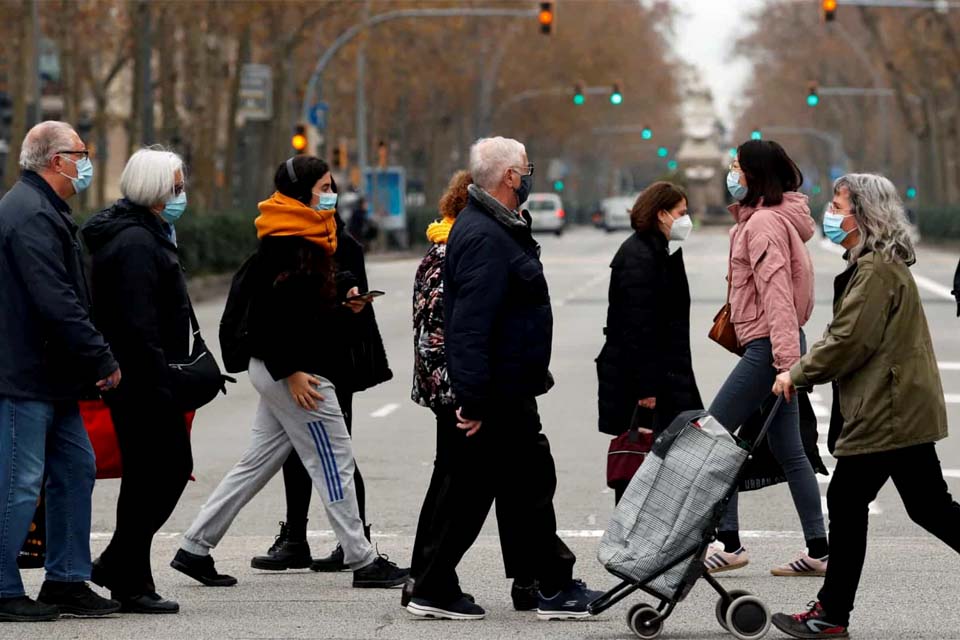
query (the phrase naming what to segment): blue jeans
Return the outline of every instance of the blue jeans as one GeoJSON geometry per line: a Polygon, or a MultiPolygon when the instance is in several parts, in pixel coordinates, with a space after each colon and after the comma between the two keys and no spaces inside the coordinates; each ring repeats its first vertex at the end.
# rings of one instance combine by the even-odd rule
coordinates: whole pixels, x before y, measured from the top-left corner
{"type": "MultiPolygon", "coordinates": [[[[798,401],[794,397],[789,404],[782,405],[766,435],[773,454],[784,471],[806,540],[826,537],[819,487],[812,466],[807,457],[800,437],[798,401]]],[[[745,353],[718,393],[709,409],[709,413],[728,429],[734,431],[746,421],[770,395],[777,372],[773,366],[772,346],[768,337],[752,341],[745,346],[745,353]]],[[[722,519],[719,531],[739,531],[738,494],[735,492],[722,519]]],[[[800,332],[801,353],[806,351],[805,336],[800,332]]]]}
{"type": "Polygon", "coordinates": [[[75,402],[52,403],[0,396],[0,598],[25,595],[17,564],[17,557],[26,538],[37,504],[46,465],[46,578],[53,581],[82,582],[89,579],[91,567],[90,547],[91,497],[96,473],[94,453],[75,402]]]}

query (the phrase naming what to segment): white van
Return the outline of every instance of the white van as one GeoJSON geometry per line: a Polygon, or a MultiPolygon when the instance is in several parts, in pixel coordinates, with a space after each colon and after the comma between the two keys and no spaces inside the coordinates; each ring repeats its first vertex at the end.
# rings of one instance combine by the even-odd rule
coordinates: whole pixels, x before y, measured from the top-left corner
{"type": "Polygon", "coordinates": [[[532,232],[552,232],[559,236],[563,233],[566,215],[563,207],[561,198],[556,193],[532,193],[520,209],[528,209],[532,219],[532,232]]]}

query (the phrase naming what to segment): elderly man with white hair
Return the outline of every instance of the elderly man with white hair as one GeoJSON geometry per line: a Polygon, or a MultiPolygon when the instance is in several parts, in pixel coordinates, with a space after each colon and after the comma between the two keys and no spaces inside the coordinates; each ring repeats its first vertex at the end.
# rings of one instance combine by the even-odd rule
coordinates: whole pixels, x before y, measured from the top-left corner
{"type": "Polygon", "coordinates": [[[424,551],[423,569],[416,578],[407,611],[428,618],[481,619],[486,612],[461,591],[456,572],[457,564],[479,534],[494,499],[499,501],[498,513],[515,519],[509,529],[524,532],[514,543],[538,585],[536,610],[540,619],[576,619],[588,616],[587,605],[598,595],[572,576],[575,557],[557,535],[553,498],[556,487],[555,465],[539,418],[536,399],[553,385],[549,370],[553,319],[548,289],[539,257],[540,248],[532,237],[529,223],[518,210],[530,192],[534,169],[522,144],[515,140],[499,137],[479,140],[471,150],[469,200],[450,233],[444,271],[445,341],[449,372],[459,422],[445,489],[439,496],[431,525],[437,540],[424,551]]]}
{"type": "Polygon", "coordinates": [[[91,569],[89,541],[91,518],[91,496],[95,478],[94,454],[79,413],[77,401],[86,388],[112,389],[120,382],[120,370],[106,342],[90,321],[88,287],[85,283],[75,223],[67,200],[87,187],[93,175],[87,149],[75,131],[67,123],[48,121],[31,128],[23,142],[20,157],[22,177],[0,201],[0,332],[5,343],[0,361],[0,621],[35,621],[56,619],[60,614],[82,617],[98,617],[118,612],[119,604],[96,595],[87,585],[91,569]],[[16,558],[26,537],[36,505],[46,475],[46,578],[36,602],[26,596],[16,558]]]}
{"type": "Polygon", "coordinates": [[[179,612],[179,604],[157,595],[151,568],[150,556],[153,537],[175,509],[192,471],[192,453],[183,411],[187,409],[173,389],[170,364],[189,360],[191,324],[191,305],[175,242],[174,226],[188,205],[182,160],[177,154],[158,147],[138,150],[128,161],[119,181],[123,197],[109,208],[93,216],[81,229],[92,258],[94,319],[125,368],[124,386],[107,396],[124,468],[117,505],[116,529],[108,546],[94,563],[91,581],[112,591],[110,596],[121,603],[123,613],[162,614],[179,612]]]}

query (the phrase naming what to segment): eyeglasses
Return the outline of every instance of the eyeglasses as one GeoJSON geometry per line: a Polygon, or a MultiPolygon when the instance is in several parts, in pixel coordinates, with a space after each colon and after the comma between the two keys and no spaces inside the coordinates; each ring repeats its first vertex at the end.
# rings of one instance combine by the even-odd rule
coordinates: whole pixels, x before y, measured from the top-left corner
{"type": "Polygon", "coordinates": [[[511,170],[516,172],[519,176],[532,176],[534,173],[534,164],[529,162],[526,166],[526,173],[522,173],[518,171],[516,167],[511,167],[511,170]]]}
{"type": "Polygon", "coordinates": [[[60,154],[64,154],[79,155],[89,159],[90,155],[89,150],[62,150],[55,153],[60,154]]]}
{"type": "Polygon", "coordinates": [[[741,168],[738,162],[739,161],[733,161],[728,167],[729,171],[735,171],[740,172],[741,168]]]}
{"type": "Polygon", "coordinates": [[[174,196],[178,196],[185,191],[185,182],[179,182],[181,183],[176,183],[174,186],[174,196]]]}

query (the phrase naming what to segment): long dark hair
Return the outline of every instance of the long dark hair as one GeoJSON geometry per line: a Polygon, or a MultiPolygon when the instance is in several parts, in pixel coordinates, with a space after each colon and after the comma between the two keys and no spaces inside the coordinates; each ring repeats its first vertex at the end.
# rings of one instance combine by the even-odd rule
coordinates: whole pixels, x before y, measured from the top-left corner
{"type": "Polygon", "coordinates": [[[802,173],[797,165],[777,142],[764,140],[749,140],[738,147],[738,162],[747,182],[748,192],[741,204],[750,207],[756,207],[762,198],[764,206],[775,206],[782,203],[784,193],[798,190],[804,181],[802,173]]]}
{"type": "Polygon", "coordinates": [[[679,186],[661,180],[650,185],[639,195],[630,212],[631,224],[636,231],[645,232],[656,228],[657,218],[660,211],[671,211],[679,202],[687,200],[686,194],[679,186]]]}

